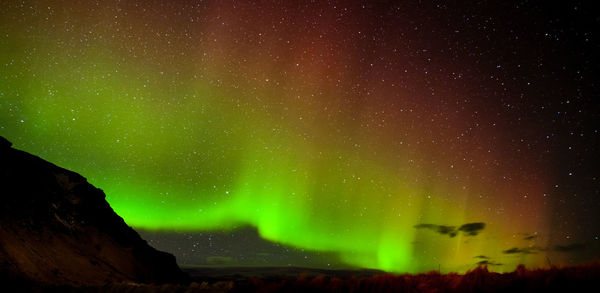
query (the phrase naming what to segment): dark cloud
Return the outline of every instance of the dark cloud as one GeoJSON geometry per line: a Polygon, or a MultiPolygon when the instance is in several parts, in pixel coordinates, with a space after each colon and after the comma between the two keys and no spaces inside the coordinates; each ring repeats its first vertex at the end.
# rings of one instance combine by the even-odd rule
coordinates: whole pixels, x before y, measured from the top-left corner
{"type": "Polygon", "coordinates": [[[539,247],[530,247],[520,248],[514,247],[510,249],[508,249],[503,251],[504,254],[535,254],[539,252],[539,251],[543,251],[546,249],[539,247]]]}
{"type": "Polygon", "coordinates": [[[526,251],[518,248],[516,247],[509,249],[503,251],[504,254],[513,254],[526,253],[526,251]]]}
{"type": "Polygon", "coordinates": [[[536,253],[536,252],[528,248],[521,248],[513,247],[515,248],[508,249],[503,251],[504,254],[532,254],[536,253]]]}
{"type": "Polygon", "coordinates": [[[157,249],[173,253],[180,265],[221,266],[252,267],[269,265],[274,266],[314,267],[321,268],[351,268],[334,252],[323,252],[297,248],[270,241],[262,238],[258,230],[253,227],[244,226],[236,229],[225,231],[193,231],[185,232],[163,231],[153,231],[140,229],[136,230],[148,243],[157,249]]]}
{"type": "Polygon", "coordinates": [[[443,235],[449,235],[450,237],[454,237],[457,235],[457,231],[455,226],[434,225],[435,224],[419,224],[414,226],[414,228],[421,229],[428,229],[443,235]]]}
{"type": "Polygon", "coordinates": [[[475,264],[482,266],[500,266],[504,264],[500,263],[496,263],[492,261],[488,260],[483,260],[478,262],[475,264]]]}
{"type": "Polygon", "coordinates": [[[579,251],[585,249],[585,245],[578,243],[572,243],[574,244],[562,245],[557,245],[551,248],[550,247],[546,248],[535,246],[531,247],[519,248],[515,247],[503,251],[504,254],[535,254],[542,251],[551,251],[562,252],[566,253],[579,251]]]}
{"type": "Polygon", "coordinates": [[[476,223],[468,223],[460,226],[458,229],[454,226],[450,226],[430,224],[419,224],[414,226],[414,228],[419,229],[428,229],[440,234],[444,235],[448,235],[450,237],[454,237],[460,232],[462,232],[469,236],[474,236],[479,234],[479,232],[485,228],[485,223],[478,222],[476,223]]]}
{"type": "Polygon", "coordinates": [[[537,238],[538,236],[539,235],[532,234],[531,235],[527,235],[522,239],[527,240],[532,240],[537,238]]]}
{"type": "Polygon", "coordinates": [[[474,223],[468,223],[461,226],[458,230],[463,232],[467,234],[468,235],[473,236],[478,235],[479,232],[485,228],[485,223],[481,222],[476,222],[474,223]]]}
{"type": "Polygon", "coordinates": [[[456,228],[453,226],[443,226],[441,225],[437,227],[437,232],[441,234],[446,234],[450,236],[451,237],[453,237],[457,235],[456,228]]]}
{"type": "Polygon", "coordinates": [[[490,259],[490,257],[483,255],[477,255],[479,256],[475,256],[474,258],[483,259],[490,259]]]}
{"type": "Polygon", "coordinates": [[[585,245],[584,245],[580,243],[572,243],[574,244],[564,245],[556,245],[553,250],[559,252],[570,252],[579,251],[585,249],[585,245]]]}

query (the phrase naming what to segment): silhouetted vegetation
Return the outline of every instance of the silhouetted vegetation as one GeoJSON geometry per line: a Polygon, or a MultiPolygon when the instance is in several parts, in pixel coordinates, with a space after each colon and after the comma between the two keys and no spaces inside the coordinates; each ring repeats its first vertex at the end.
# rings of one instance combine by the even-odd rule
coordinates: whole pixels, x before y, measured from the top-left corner
{"type": "MultiPolygon", "coordinates": [[[[361,277],[335,276],[335,270],[329,275],[321,275],[301,274],[295,277],[280,277],[258,278],[254,277],[245,279],[213,281],[208,282],[198,281],[186,285],[178,284],[164,284],[160,285],[128,283],[110,283],[100,287],[62,287],[38,288],[32,291],[89,292],[265,292],[419,292],[575,292],[600,292],[600,262],[572,267],[527,270],[524,266],[519,266],[514,272],[506,273],[497,273],[488,271],[487,267],[481,266],[464,274],[451,273],[447,274],[441,274],[436,271],[420,274],[380,274],[369,277],[361,277]]],[[[24,286],[29,289],[34,286],[24,286]]]]}

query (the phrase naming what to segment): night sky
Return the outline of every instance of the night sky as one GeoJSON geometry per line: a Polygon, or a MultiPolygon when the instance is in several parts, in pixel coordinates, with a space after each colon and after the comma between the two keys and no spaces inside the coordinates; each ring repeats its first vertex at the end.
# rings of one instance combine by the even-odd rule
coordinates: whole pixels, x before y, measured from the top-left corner
{"type": "Polygon", "coordinates": [[[80,173],[105,192],[112,208],[156,247],[174,253],[182,265],[287,265],[339,268],[373,268],[396,272],[420,272],[435,269],[463,272],[481,263],[496,271],[511,271],[520,263],[533,267],[591,262],[600,256],[600,100],[600,34],[600,14],[592,5],[575,1],[478,1],[380,1],[376,3],[351,1],[1,1],[0,6],[0,132],[18,148],[80,173]]]}

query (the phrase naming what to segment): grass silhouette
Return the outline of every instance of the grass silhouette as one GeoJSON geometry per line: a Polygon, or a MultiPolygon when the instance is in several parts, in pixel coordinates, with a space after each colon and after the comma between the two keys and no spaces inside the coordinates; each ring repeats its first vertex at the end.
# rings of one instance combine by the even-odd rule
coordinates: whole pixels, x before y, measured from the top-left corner
{"type": "Polygon", "coordinates": [[[444,274],[434,271],[418,274],[380,274],[369,277],[341,277],[321,274],[317,275],[301,274],[295,277],[269,277],[261,278],[253,277],[244,279],[230,280],[197,281],[186,285],[178,284],[161,284],[109,283],[100,287],[57,287],[45,288],[30,284],[22,288],[34,292],[141,292],[259,292],[263,293],[278,292],[388,292],[424,292],[428,293],[441,292],[600,292],[600,262],[594,262],[589,264],[567,267],[552,267],[544,269],[528,269],[521,265],[517,267],[515,271],[507,273],[490,272],[486,266],[480,266],[463,274],[452,273],[444,274]]]}

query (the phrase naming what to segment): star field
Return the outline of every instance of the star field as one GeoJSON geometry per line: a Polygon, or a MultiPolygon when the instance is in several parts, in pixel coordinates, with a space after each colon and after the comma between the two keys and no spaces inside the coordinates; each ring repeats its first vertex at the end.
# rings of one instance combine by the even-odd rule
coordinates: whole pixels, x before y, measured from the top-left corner
{"type": "Polygon", "coordinates": [[[513,270],[520,263],[531,266],[581,263],[599,258],[600,189],[599,172],[598,34],[593,30],[600,20],[586,3],[574,1],[557,5],[539,1],[503,1],[466,4],[461,2],[397,1],[378,3],[354,1],[35,1],[3,1],[0,7],[0,132],[19,148],[82,174],[93,184],[104,190],[113,209],[130,225],[152,238],[151,244],[177,254],[181,264],[261,264],[320,266],[351,266],[399,272],[422,272],[443,266],[450,271],[466,271],[482,260],[497,271],[513,270]],[[189,240],[216,232],[223,250],[208,248],[210,241],[189,240]],[[244,250],[235,236],[230,244],[225,235],[247,235],[258,234],[244,250]],[[305,249],[314,261],[302,261],[305,249]]]}

